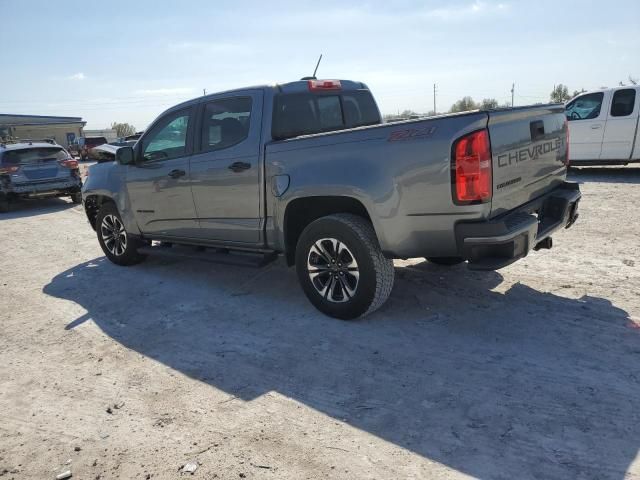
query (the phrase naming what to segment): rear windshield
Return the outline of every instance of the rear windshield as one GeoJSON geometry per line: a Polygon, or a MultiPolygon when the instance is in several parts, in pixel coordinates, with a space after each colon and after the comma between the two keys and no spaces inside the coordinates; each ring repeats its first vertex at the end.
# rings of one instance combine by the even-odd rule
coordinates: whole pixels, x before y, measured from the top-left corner
{"type": "Polygon", "coordinates": [[[341,93],[327,94],[301,93],[297,94],[279,94],[275,98],[272,133],[274,139],[284,139],[302,135],[333,131],[367,125],[379,124],[381,121],[379,112],[371,94],[368,90],[359,90],[341,93]]]}
{"type": "Polygon", "coordinates": [[[58,147],[44,148],[30,148],[26,149],[5,151],[2,157],[2,164],[30,164],[48,161],[64,160],[68,158],[69,156],[65,150],[58,147]]]}

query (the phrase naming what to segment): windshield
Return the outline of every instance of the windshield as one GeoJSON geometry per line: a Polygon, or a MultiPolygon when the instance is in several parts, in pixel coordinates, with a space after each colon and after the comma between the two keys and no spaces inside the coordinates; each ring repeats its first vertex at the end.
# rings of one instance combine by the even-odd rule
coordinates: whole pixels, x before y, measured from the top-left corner
{"type": "Polygon", "coordinates": [[[65,150],[61,148],[31,148],[16,150],[6,151],[2,158],[2,164],[31,164],[49,161],[58,161],[67,159],[69,156],[65,150]]]}

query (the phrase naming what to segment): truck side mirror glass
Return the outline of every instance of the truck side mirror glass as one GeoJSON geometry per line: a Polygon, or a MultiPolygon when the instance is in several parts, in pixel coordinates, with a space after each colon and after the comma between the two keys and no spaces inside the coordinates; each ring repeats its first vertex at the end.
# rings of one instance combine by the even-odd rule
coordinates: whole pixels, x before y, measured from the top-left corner
{"type": "Polygon", "coordinates": [[[124,146],[117,149],[116,154],[116,160],[119,164],[124,165],[134,164],[134,149],[128,146],[124,146]]]}

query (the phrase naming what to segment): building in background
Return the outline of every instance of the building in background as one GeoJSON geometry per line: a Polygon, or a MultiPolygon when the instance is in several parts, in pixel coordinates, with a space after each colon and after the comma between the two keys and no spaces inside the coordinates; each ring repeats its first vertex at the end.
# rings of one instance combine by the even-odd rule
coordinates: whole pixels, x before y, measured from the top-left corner
{"type": "Polygon", "coordinates": [[[109,143],[114,142],[118,140],[117,132],[113,129],[89,130],[85,129],[83,137],[104,137],[109,143]]]}
{"type": "Polygon", "coordinates": [[[84,136],[83,129],[86,124],[81,117],[70,117],[27,115],[0,114],[0,140],[17,139],[52,139],[61,145],[67,147],[79,138],[84,136]]]}

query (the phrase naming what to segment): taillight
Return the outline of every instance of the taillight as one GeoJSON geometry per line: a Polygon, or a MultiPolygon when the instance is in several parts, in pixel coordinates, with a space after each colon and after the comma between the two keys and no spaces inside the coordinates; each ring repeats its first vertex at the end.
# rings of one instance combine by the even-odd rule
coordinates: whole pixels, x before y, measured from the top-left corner
{"type": "Polygon", "coordinates": [[[9,174],[14,173],[18,171],[20,167],[18,166],[1,166],[0,169],[0,175],[5,174],[9,174]]]}
{"type": "Polygon", "coordinates": [[[62,160],[58,163],[62,166],[71,169],[77,169],[78,167],[78,161],[74,159],[68,159],[62,160]]]}
{"type": "Polygon", "coordinates": [[[329,90],[341,90],[341,82],[338,80],[308,80],[308,87],[310,91],[329,90]]]}
{"type": "Polygon", "coordinates": [[[568,167],[570,164],[570,158],[569,154],[570,150],[570,135],[569,124],[568,119],[565,118],[564,124],[566,135],[566,151],[564,164],[568,167]]]}
{"type": "Polygon", "coordinates": [[[485,129],[473,132],[458,139],[453,146],[453,160],[452,158],[454,199],[458,204],[481,203],[489,201],[492,196],[492,168],[490,142],[487,129],[485,129]]]}

